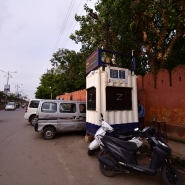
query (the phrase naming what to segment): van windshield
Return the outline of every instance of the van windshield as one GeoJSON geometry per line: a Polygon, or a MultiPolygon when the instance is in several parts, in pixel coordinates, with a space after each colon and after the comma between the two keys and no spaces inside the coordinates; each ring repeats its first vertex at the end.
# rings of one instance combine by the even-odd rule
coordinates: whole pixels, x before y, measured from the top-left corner
{"type": "Polygon", "coordinates": [[[40,101],[31,101],[30,105],[28,106],[31,108],[38,108],[39,102],[40,101]]]}
{"type": "Polygon", "coordinates": [[[14,105],[14,102],[8,102],[7,105],[14,105]]]}

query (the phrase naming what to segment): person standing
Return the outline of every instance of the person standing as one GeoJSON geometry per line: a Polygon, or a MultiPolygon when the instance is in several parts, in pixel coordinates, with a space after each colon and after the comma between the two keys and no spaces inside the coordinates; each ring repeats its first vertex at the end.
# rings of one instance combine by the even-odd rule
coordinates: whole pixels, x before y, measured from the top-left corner
{"type": "Polygon", "coordinates": [[[144,122],[145,113],[145,109],[143,105],[139,103],[141,102],[138,100],[138,114],[139,124],[139,128],[142,129],[145,127],[144,122]]]}

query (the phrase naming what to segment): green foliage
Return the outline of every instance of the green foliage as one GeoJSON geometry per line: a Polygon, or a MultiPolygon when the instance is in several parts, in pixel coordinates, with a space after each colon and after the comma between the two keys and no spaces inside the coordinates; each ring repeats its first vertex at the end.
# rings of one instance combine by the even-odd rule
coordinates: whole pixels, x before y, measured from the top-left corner
{"type": "Polygon", "coordinates": [[[0,91],[0,97],[4,96],[6,94],[2,91],[0,91]]]}
{"type": "Polygon", "coordinates": [[[168,62],[165,63],[163,67],[169,70],[170,71],[176,66],[182,64],[184,64],[185,66],[185,43],[184,45],[185,41],[185,36],[183,37],[182,37],[179,39],[178,40],[174,46],[173,50],[174,51],[170,53],[168,58],[168,62]]]}
{"type": "Polygon", "coordinates": [[[50,99],[51,97],[51,91],[52,93],[52,97],[54,98],[58,95],[63,94],[67,92],[70,92],[82,89],[84,89],[86,84],[85,79],[86,79],[85,68],[85,61],[84,54],[80,53],[76,53],[75,51],[71,51],[63,49],[63,50],[59,49],[56,53],[53,54],[53,58],[51,59],[51,63],[53,66],[53,73],[47,73],[43,75],[42,76],[40,80],[40,85],[41,86],[37,87],[37,90],[35,94],[36,98],[41,98],[50,99]]]}
{"type": "MultiPolygon", "coordinates": [[[[158,0],[154,1],[148,0],[100,0],[95,7],[98,20],[94,21],[88,13],[87,16],[75,16],[76,21],[80,23],[81,27],[80,30],[71,35],[71,39],[77,43],[82,42],[82,51],[91,50],[95,50],[99,47],[103,47],[106,48],[105,39],[106,38],[105,31],[105,25],[110,25],[109,30],[108,49],[128,54],[130,54],[133,49],[137,58],[137,66],[141,67],[136,71],[141,74],[146,73],[149,69],[154,73],[162,67],[172,67],[168,65],[173,57],[171,56],[178,56],[178,50],[174,49],[179,41],[185,33],[185,19],[184,8],[185,4],[183,0],[176,1],[174,0],[158,0]],[[120,39],[116,36],[121,35],[120,39]]],[[[84,8],[89,14],[92,10],[85,5],[84,8]]],[[[181,46],[185,45],[185,40],[181,41],[181,46]]],[[[124,66],[128,66],[128,62],[121,65],[124,66]]]]}
{"type": "MultiPolygon", "coordinates": [[[[5,100],[8,101],[21,102],[24,100],[24,96],[23,99],[19,97],[18,97],[14,94],[7,94],[2,91],[0,91],[0,101],[2,98],[5,102],[5,100]]],[[[1,101],[1,104],[4,104],[4,102],[2,103],[1,101]]]]}

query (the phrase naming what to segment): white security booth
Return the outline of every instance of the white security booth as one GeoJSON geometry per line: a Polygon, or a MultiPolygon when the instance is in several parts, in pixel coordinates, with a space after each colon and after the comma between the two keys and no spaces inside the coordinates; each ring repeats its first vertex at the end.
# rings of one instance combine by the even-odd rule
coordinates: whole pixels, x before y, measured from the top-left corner
{"type": "MultiPolygon", "coordinates": [[[[138,121],[137,93],[136,75],[133,73],[135,72],[125,68],[116,67],[119,66],[115,64],[116,58],[118,63],[120,58],[116,57],[121,53],[112,52],[99,49],[91,55],[86,61],[86,71],[87,75],[86,80],[86,100],[87,104],[86,119],[86,130],[87,134],[94,135],[96,131],[100,126],[100,113],[102,113],[105,121],[109,123],[113,128],[117,128],[121,130],[132,130],[139,126],[138,121]],[[106,62],[103,62],[102,55],[103,52],[109,53],[109,60],[112,53],[114,61],[112,62],[106,59],[106,62]]],[[[133,61],[133,58],[130,60],[133,61]]]]}

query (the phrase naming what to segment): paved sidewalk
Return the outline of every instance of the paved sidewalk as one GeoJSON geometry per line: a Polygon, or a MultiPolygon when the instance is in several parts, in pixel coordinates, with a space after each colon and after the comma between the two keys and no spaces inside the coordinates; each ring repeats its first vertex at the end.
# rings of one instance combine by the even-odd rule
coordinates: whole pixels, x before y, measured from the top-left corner
{"type": "Polygon", "coordinates": [[[171,147],[172,151],[172,155],[180,157],[185,159],[185,144],[179,142],[171,141],[173,140],[168,140],[167,144],[171,147]]]}

